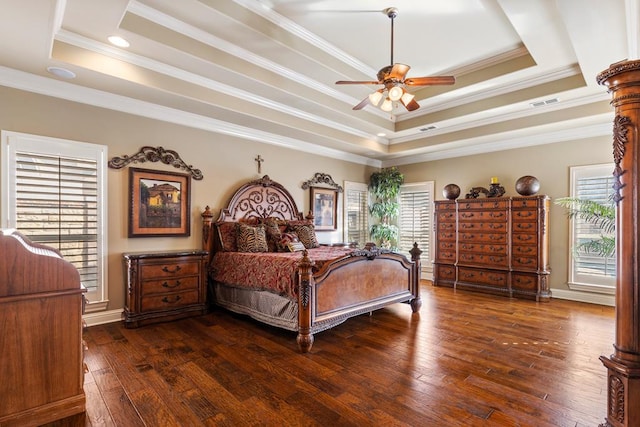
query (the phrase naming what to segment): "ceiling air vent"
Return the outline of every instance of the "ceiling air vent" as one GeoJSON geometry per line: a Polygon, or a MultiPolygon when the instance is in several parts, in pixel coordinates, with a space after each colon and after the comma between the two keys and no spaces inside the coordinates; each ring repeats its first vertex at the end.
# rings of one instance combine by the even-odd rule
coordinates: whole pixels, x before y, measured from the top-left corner
{"type": "Polygon", "coordinates": [[[558,103],[560,99],[556,98],[552,98],[547,100],[534,102],[530,103],[531,106],[535,108],[540,107],[551,104],[558,103]]]}
{"type": "Polygon", "coordinates": [[[423,128],[418,129],[422,132],[424,132],[436,129],[436,126],[430,125],[432,126],[428,126],[423,128]]]}

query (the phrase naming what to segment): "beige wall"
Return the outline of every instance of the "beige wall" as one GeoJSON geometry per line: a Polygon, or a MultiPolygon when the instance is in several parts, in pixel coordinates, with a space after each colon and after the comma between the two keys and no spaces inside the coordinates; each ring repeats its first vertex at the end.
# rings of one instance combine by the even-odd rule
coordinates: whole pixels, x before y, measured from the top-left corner
{"type": "MultiPolygon", "coordinates": [[[[185,162],[202,171],[205,178],[201,181],[192,180],[191,205],[191,236],[182,238],[127,238],[127,220],[128,168],[108,171],[108,248],[109,310],[121,309],[124,304],[124,279],[121,256],[123,252],[201,248],[200,212],[209,204],[216,216],[237,187],[264,174],[281,183],[291,192],[300,210],[309,211],[309,191],[301,189],[301,184],[318,172],[330,174],[338,184],[343,185],[343,181],[367,182],[372,169],[363,165],[313,155],[302,152],[171,124],[8,88],[0,86],[0,129],[5,130],[106,145],[109,157],[135,154],[143,145],[176,150],[185,162]],[[259,175],[254,159],[259,153],[265,160],[259,175]]],[[[131,165],[134,167],[161,170],[180,171],[167,164],[148,163],[131,165]]],[[[340,233],[324,233],[317,233],[320,241],[343,241],[340,233]]]]}
{"type": "MultiPolygon", "coordinates": [[[[259,154],[265,159],[261,174],[267,174],[290,190],[300,210],[307,212],[309,208],[309,193],[299,187],[316,172],[329,173],[341,186],[345,180],[367,183],[372,168],[288,149],[185,127],[7,88],[0,86],[0,129],[107,145],[109,158],[137,152],[143,145],[158,146],[177,151],[186,163],[202,170],[204,177],[202,181],[192,180],[191,209],[191,236],[184,238],[127,238],[127,217],[128,169],[108,170],[108,265],[110,310],[123,308],[124,284],[121,258],[122,252],[200,248],[200,211],[209,204],[216,215],[238,186],[259,176],[254,158],[259,154]]],[[[537,176],[541,183],[540,194],[547,194],[553,199],[569,195],[569,166],[607,163],[612,161],[611,137],[594,138],[402,166],[400,170],[405,174],[405,183],[435,180],[436,198],[443,199],[441,189],[448,183],[456,183],[462,188],[462,197],[473,186],[488,186],[491,176],[497,176],[509,195],[516,195],[514,184],[521,175],[537,176]]],[[[568,221],[564,211],[552,203],[550,221],[551,289],[566,290],[568,253],[568,221]]],[[[160,170],[177,170],[161,163],[145,163],[132,166],[160,170]]],[[[318,233],[321,241],[342,241],[340,233],[318,233]]]]}
{"type": "Polygon", "coordinates": [[[442,190],[445,185],[454,183],[461,187],[461,198],[474,186],[489,187],[491,177],[497,176],[501,184],[505,187],[507,196],[516,196],[515,183],[520,176],[533,175],[539,179],[541,186],[539,193],[548,195],[551,199],[549,235],[550,241],[551,289],[567,290],[569,241],[568,219],[565,210],[552,202],[557,198],[569,196],[569,170],[571,166],[612,163],[612,137],[599,137],[588,139],[551,144],[437,161],[409,165],[398,167],[405,176],[405,182],[435,181],[435,199],[443,199],[442,190]]]}

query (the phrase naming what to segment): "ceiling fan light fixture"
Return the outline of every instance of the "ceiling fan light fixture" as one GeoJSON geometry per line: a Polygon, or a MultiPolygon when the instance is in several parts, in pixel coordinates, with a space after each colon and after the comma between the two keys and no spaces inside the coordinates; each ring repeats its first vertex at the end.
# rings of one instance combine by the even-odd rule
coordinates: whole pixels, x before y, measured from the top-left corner
{"type": "Polygon", "coordinates": [[[388,92],[389,99],[392,101],[397,101],[401,99],[404,93],[404,89],[400,86],[393,86],[388,92]]]}
{"type": "Polygon", "coordinates": [[[369,96],[369,100],[372,105],[377,106],[379,106],[378,105],[382,99],[383,95],[380,91],[378,91],[371,93],[369,96]]]}
{"type": "Polygon", "coordinates": [[[382,103],[380,107],[381,109],[382,110],[386,112],[391,112],[393,108],[393,103],[391,99],[390,98],[386,98],[384,102],[382,103]]]}
{"type": "Polygon", "coordinates": [[[412,94],[407,92],[403,92],[405,93],[401,96],[401,100],[404,105],[405,105],[409,104],[414,98],[416,96],[412,94]]]}

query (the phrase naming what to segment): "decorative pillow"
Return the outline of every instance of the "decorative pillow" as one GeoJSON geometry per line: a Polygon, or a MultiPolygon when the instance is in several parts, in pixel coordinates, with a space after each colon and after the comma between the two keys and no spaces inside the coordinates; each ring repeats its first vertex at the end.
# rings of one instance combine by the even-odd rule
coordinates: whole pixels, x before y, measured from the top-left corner
{"type": "Polygon", "coordinates": [[[297,235],[299,239],[304,245],[308,249],[312,248],[316,248],[320,246],[316,236],[315,231],[313,224],[306,225],[295,225],[291,227],[292,229],[297,235]]]}
{"type": "Polygon", "coordinates": [[[278,252],[288,252],[289,250],[289,246],[287,246],[291,243],[299,242],[298,236],[294,233],[293,232],[289,232],[287,233],[282,233],[281,238],[277,243],[277,248],[278,252]]]}
{"type": "Polygon", "coordinates": [[[238,223],[237,228],[237,233],[236,237],[237,241],[237,248],[238,252],[267,252],[268,248],[265,231],[263,225],[252,226],[241,223],[238,223]]]}
{"type": "Polygon", "coordinates": [[[235,252],[238,250],[236,237],[237,233],[236,231],[237,223],[235,222],[220,222],[215,224],[218,233],[218,237],[220,242],[222,246],[222,251],[231,252],[235,252]]]}
{"type": "Polygon", "coordinates": [[[282,237],[282,233],[279,227],[277,220],[274,218],[267,218],[263,223],[265,227],[265,231],[267,240],[268,249],[270,252],[274,252],[278,251],[278,243],[282,237]]]}
{"type": "Polygon", "coordinates": [[[303,251],[305,250],[305,247],[303,243],[301,242],[290,242],[288,245],[288,249],[290,252],[303,251]]]}

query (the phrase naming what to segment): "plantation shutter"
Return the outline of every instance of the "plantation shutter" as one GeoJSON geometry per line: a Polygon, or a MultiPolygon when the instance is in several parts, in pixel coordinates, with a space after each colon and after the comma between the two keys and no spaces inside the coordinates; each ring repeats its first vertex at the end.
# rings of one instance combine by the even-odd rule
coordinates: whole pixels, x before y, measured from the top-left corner
{"type": "Polygon", "coordinates": [[[72,263],[78,270],[83,284],[89,292],[97,289],[98,265],[97,255],[98,237],[97,223],[98,195],[97,168],[96,161],[51,155],[35,154],[24,152],[15,152],[16,168],[15,210],[16,218],[16,228],[32,240],[58,249],[66,260],[72,263]]]}
{"type": "MultiPolygon", "coordinates": [[[[575,197],[586,200],[590,200],[604,204],[611,203],[610,199],[613,189],[614,178],[610,174],[607,176],[601,176],[585,177],[577,179],[575,190],[575,197]]],[[[574,267],[576,275],[585,275],[605,277],[615,277],[616,273],[615,264],[615,257],[603,257],[597,254],[591,254],[580,251],[574,255],[574,267]]],[[[600,229],[596,226],[577,217],[574,221],[574,247],[586,241],[598,238],[601,233],[600,229]]]]}
{"type": "Polygon", "coordinates": [[[345,213],[344,217],[346,223],[344,227],[346,243],[357,242],[358,247],[363,247],[365,243],[369,241],[368,200],[368,188],[366,184],[359,183],[345,182],[345,213]]]}
{"type": "Polygon", "coordinates": [[[423,183],[421,184],[409,184],[401,186],[399,197],[400,209],[398,220],[399,233],[398,246],[400,252],[406,255],[410,258],[409,252],[413,247],[415,241],[418,245],[422,252],[421,256],[423,272],[431,270],[429,261],[431,258],[430,252],[432,229],[432,203],[433,183],[423,183]]]}

